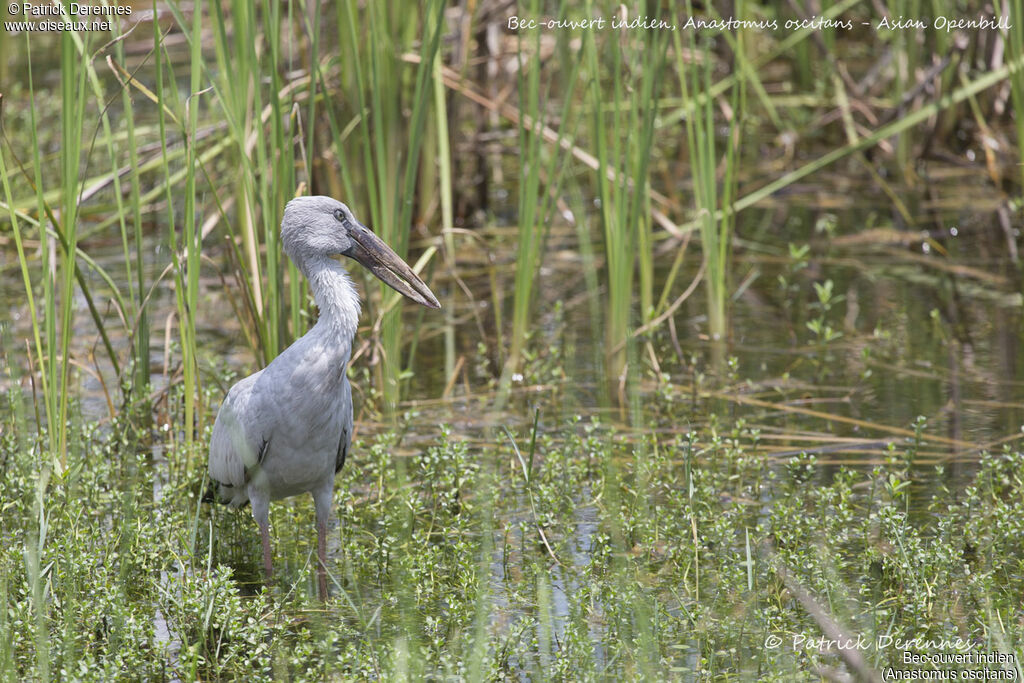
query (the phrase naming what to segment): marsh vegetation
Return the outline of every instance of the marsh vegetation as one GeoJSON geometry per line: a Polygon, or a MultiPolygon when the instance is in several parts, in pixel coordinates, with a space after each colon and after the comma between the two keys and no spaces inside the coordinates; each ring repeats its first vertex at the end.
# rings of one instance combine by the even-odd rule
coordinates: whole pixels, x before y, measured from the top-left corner
{"type": "Polygon", "coordinates": [[[989,5],[842,1],[817,9],[736,2],[731,15],[675,3],[377,3],[171,2],[113,17],[106,32],[6,31],[0,38],[0,390],[0,678],[7,680],[468,679],[874,680],[912,654],[972,652],[992,658],[915,667],[1020,678],[1024,616],[1024,502],[1020,234],[1024,86],[1021,0],[989,5]],[[337,482],[329,548],[331,600],[317,602],[311,502],[298,498],[271,507],[276,579],[265,587],[252,516],[201,504],[209,430],[225,391],[305,332],[318,315],[303,280],[280,250],[278,228],[287,199],[311,193],[340,197],[431,284],[443,311],[415,310],[355,268],[365,307],[352,364],[357,429],[351,455],[337,482]],[[935,30],[937,15],[1010,24],[935,30]],[[685,30],[687,18],[749,25],[685,30]],[[893,28],[898,17],[920,17],[927,26],[893,28]]]}

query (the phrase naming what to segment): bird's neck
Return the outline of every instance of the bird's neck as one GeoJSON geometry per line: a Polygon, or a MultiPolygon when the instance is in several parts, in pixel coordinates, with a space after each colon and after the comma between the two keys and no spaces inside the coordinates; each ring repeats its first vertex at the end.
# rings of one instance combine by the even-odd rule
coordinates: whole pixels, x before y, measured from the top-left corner
{"type": "Polygon", "coordinates": [[[318,257],[315,261],[303,264],[302,268],[310,284],[319,312],[317,327],[325,327],[342,335],[341,338],[351,340],[356,333],[361,306],[358,294],[347,272],[341,264],[329,257],[318,257]]]}

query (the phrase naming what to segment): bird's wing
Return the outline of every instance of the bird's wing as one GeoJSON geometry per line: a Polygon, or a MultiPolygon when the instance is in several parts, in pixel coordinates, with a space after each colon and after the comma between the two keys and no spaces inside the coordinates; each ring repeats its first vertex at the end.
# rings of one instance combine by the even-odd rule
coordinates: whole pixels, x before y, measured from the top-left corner
{"type": "Polygon", "coordinates": [[[342,468],[345,462],[348,451],[351,445],[351,440],[354,422],[353,407],[351,396],[351,388],[347,377],[343,378],[342,391],[341,423],[342,427],[336,458],[336,462],[335,473],[339,472],[342,468]]]}
{"type": "Polygon", "coordinates": [[[240,487],[246,484],[252,472],[265,455],[268,443],[260,426],[259,416],[255,414],[258,407],[252,396],[252,389],[260,372],[239,381],[229,392],[217,415],[210,442],[209,473],[212,480],[224,486],[240,487]]]}

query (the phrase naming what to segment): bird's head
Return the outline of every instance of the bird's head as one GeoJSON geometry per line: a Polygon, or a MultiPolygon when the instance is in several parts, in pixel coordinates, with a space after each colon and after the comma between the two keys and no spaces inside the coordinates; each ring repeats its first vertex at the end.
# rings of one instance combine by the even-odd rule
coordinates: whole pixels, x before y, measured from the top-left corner
{"type": "Polygon", "coordinates": [[[281,228],[281,237],[284,250],[299,267],[315,258],[325,256],[345,255],[360,263],[386,284],[411,300],[431,308],[440,308],[440,304],[429,288],[397,254],[368,228],[355,219],[351,211],[345,204],[327,196],[308,196],[292,199],[286,206],[281,228]]]}

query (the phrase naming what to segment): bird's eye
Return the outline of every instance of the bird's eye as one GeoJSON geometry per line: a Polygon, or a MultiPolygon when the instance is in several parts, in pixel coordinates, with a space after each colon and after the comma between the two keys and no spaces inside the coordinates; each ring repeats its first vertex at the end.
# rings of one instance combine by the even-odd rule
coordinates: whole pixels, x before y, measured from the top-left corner
{"type": "Polygon", "coordinates": [[[336,209],[333,213],[334,217],[340,222],[344,223],[346,221],[346,217],[344,213],[341,209],[336,209]]]}

